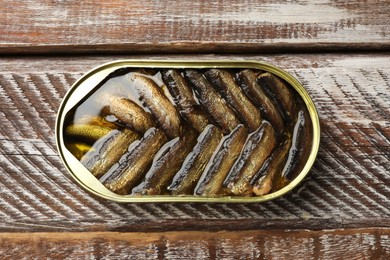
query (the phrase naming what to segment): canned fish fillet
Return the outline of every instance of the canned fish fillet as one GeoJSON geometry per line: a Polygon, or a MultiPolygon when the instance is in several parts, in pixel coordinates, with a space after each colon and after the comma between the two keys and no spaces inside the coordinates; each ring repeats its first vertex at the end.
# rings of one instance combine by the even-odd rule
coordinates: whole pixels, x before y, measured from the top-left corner
{"type": "Polygon", "coordinates": [[[60,107],[56,125],[56,137],[59,153],[67,169],[79,184],[91,192],[107,199],[122,202],[261,202],[281,196],[292,189],[306,176],[315,160],[319,145],[319,120],[314,104],[301,84],[289,74],[269,64],[251,61],[145,61],[125,60],[102,65],[81,77],[67,93],[60,107]]]}

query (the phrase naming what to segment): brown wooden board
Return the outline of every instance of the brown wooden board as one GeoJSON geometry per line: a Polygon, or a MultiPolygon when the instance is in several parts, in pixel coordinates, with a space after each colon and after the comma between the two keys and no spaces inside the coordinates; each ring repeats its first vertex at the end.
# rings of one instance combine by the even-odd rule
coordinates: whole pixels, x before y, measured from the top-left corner
{"type": "Polygon", "coordinates": [[[39,259],[47,258],[64,259],[182,259],[371,259],[382,260],[390,258],[390,229],[352,229],[350,230],[333,230],[315,231],[299,230],[293,231],[279,230],[267,231],[209,232],[190,231],[186,232],[136,233],[99,232],[71,233],[64,232],[52,233],[0,233],[0,253],[2,259],[23,259],[27,257],[39,259]]]}
{"type": "Polygon", "coordinates": [[[379,54],[265,55],[215,56],[211,55],[165,56],[98,56],[0,58],[0,177],[0,232],[91,231],[133,231],[202,230],[206,231],[276,229],[310,229],[317,230],[339,228],[390,227],[390,71],[389,54],[379,54]],[[312,97],[318,109],[321,122],[321,146],[316,163],[307,177],[300,186],[284,197],[261,204],[206,204],[202,203],[172,204],[121,204],[100,199],[86,192],[77,185],[61,163],[56,150],[54,138],[54,127],[57,110],[64,95],[73,82],[85,72],[102,63],[124,58],[163,59],[248,59],[265,61],[281,67],[297,77],[312,97]]]}
{"type": "Polygon", "coordinates": [[[28,0],[24,1],[2,0],[0,6],[0,54],[21,53],[32,53],[119,52],[133,53],[146,52],[235,52],[264,51],[281,52],[304,51],[345,50],[390,50],[390,38],[389,33],[390,21],[389,17],[390,9],[388,2],[379,0],[367,1],[339,1],[335,0],[315,1],[256,1],[252,0],[242,1],[237,0],[203,1],[154,1],[150,0],[138,1],[115,0],[111,1],[74,1],[28,0]]]}

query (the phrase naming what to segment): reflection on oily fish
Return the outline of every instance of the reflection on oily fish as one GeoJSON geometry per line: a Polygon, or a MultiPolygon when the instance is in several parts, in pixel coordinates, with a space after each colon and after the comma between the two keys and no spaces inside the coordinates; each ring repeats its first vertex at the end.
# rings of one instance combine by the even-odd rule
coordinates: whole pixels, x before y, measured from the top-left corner
{"type": "Polygon", "coordinates": [[[198,70],[192,69],[186,69],[184,75],[185,73],[185,78],[189,81],[194,88],[197,96],[203,108],[207,111],[208,115],[214,119],[218,126],[220,126],[224,134],[230,133],[240,122],[231,108],[227,105],[225,101],[217,92],[198,70]]]}
{"type": "Polygon", "coordinates": [[[118,162],[122,155],[125,154],[129,146],[135,141],[139,138],[139,134],[129,129],[123,129],[120,133],[116,135],[112,141],[105,147],[103,146],[104,149],[100,149],[99,152],[100,159],[90,168],[92,174],[99,178],[105,174],[114,164],[118,162]]]}
{"type": "Polygon", "coordinates": [[[299,111],[293,133],[292,141],[292,145],[289,154],[288,161],[282,173],[283,177],[287,180],[291,180],[295,178],[295,174],[302,170],[310,154],[311,147],[312,131],[310,119],[307,111],[302,106],[302,110],[299,111]]]}
{"type": "Polygon", "coordinates": [[[202,132],[205,127],[210,123],[206,114],[197,103],[194,98],[192,90],[188,83],[183,77],[179,71],[174,69],[170,69],[162,72],[162,76],[163,80],[174,100],[174,101],[180,110],[180,114],[183,115],[198,132],[202,132]]]}
{"type": "Polygon", "coordinates": [[[282,172],[286,162],[291,145],[291,138],[287,137],[283,143],[281,143],[273,153],[270,158],[266,161],[261,169],[258,174],[254,177],[252,181],[255,180],[253,186],[253,193],[258,196],[262,196],[270,193],[275,186],[277,181],[280,180],[282,172]]]}
{"type": "Polygon", "coordinates": [[[228,135],[223,139],[222,139],[219,146],[211,159],[205,169],[195,189],[195,195],[214,196],[221,195],[223,182],[230,170],[236,160],[239,156],[248,134],[248,130],[241,124],[228,135]]]}
{"type": "Polygon", "coordinates": [[[252,194],[252,189],[250,182],[254,176],[261,168],[266,159],[270,156],[273,151],[276,144],[276,140],[275,133],[271,125],[266,121],[264,121],[260,128],[250,135],[247,140],[239,158],[233,167],[224,183],[233,195],[248,196],[252,194]]]}
{"type": "Polygon", "coordinates": [[[206,165],[210,159],[222,138],[222,134],[218,127],[210,124],[205,129],[198,138],[198,142],[191,153],[187,156],[181,168],[178,172],[174,177],[171,184],[169,185],[168,190],[172,195],[184,195],[182,194],[193,195],[194,193],[194,189],[206,165]]]}
{"type": "Polygon", "coordinates": [[[132,194],[149,195],[168,194],[167,188],[175,174],[179,171],[186,157],[192,150],[196,142],[196,138],[197,136],[194,130],[189,129],[184,132],[183,136],[174,139],[170,141],[162,147],[156,156],[151,167],[147,173],[143,181],[136,187],[132,190],[132,194]]]}
{"type": "Polygon", "coordinates": [[[122,130],[114,129],[103,137],[96,141],[88,152],[81,158],[80,162],[92,173],[98,178],[104,174],[108,169],[109,165],[116,163],[119,159],[121,154],[125,153],[130,143],[137,139],[138,139],[138,134],[131,130],[127,129],[122,130]]]}
{"type": "Polygon", "coordinates": [[[147,131],[142,139],[133,143],[126,154],[123,155],[119,161],[119,163],[110,168],[110,170],[100,179],[108,189],[118,194],[125,195],[129,194],[136,184],[143,179],[152,162],[154,157],[159,150],[168,140],[163,131],[157,128],[152,128],[147,131]]]}
{"type": "Polygon", "coordinates": [[[285,82],[281,79],[268,72],[259,75],[257,79],[258,84],[273,98],[275,103],[281,108],[281,112],[286,120],[286,125],[295,123],[297,111],[296,110],[296,100],[293,94],[289,89],[285,82]]]}
{"type": "Polygon", "coordinates": [[[240,71],[237,75],[241,87],[247,96],[253,100],[254,102],[260,109],[263,114],[264,118],[270,122],[276,132],[280,133],[284,131],[284,123],[279,111],[276,105],[275,105],[256,81],[257,77],[255,73],[252,70],[247,69],[240,71]]]}
{"type": "Polygon", "coordinates": [[[104,152],[115,139],[116,136],[120,134],[120,130],[116,129],[113,129],[113,130],[95,142],[93,144],[90,150],[81,158],[80,162],[89,170],[101,159],[101,153],[104,152]]]}
{"type": "Polygon", "coordinates": [[[102,111],[103,114],[108,115],[110,114],[113,115],[128,126],[130,128],[140,133],[143,133],[150,128],[156,126],[151,114],[147,112],[142,108],[138,105],[132,101],[126,98],[105,92],[100,95],[99,99],[102,104],[104,104],[102,111]]]}
{"type": "Polygon", "coordinates": [[[174,106],[165,95],[160,87],[151,79],[140,74],[135,73],[131,73],[126,77],[138,93],[142,100],[150,110],[154,116],[169,138],[173,138],[181,135],[182,129],[181,121],[180,116],[178,112],[174,106]]]}
{"type": "Polygon", "coordinates": [[[206,77],[209,81],[221,94],[230,106],[236,111],[236,115],[242,120],[249,129],[251,131],[255,131],[260,125],[262,120],[260,112],[245,95],[235,81],[231,73],[226,70],[222,69],[210,69],[205,72],[206,77]]]}

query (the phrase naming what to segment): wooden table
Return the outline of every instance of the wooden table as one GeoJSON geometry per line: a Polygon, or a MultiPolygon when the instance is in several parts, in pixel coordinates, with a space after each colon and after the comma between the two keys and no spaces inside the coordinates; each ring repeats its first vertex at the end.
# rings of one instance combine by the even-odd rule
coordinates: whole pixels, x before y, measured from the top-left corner
{"type": "Polygon", "coordinates": [[[183,258],[346,259],[390,259],[390,5],[388,1],[249,1],[182,1],[96,1],[2,0],[0,4],[0,214],[0,258],[112,258],[117,257],[161,259],[183,258]],[[66,91],[85,72],[102,63],[124,58],[161,59],[248,59],[268,62],[285,69],[301,81],[317,105],[321,122],[321,146],[316,163],[301,185],[283,198],[260,204],[120,204],[104,200],[87,193],[75,183],[60,161],[54,141],[54,127],[57,109],[66,91]]]}

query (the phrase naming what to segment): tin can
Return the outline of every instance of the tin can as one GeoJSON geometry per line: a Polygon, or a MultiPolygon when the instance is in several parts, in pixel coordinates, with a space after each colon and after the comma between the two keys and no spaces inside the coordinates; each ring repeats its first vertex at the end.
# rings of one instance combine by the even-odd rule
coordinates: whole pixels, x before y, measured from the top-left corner
{"type": "MultiPolygon", "coordinates": [[[[78,184],[90,192],[96,195],[112,201],[137,203],[154,202],[204,202],[237,203],[261,202],[277,198],[290,191],[300,183],[308,173],[314,162],[319,148],[320,136],[320,128],[318,114],[312,99],[300,83],[288,73],[270,64],[255,61],[207,60],[202,61],[164,60],[121,60],[102,65],[88,72],[75,82],[64,98],[59,109],[56,124],[56,139],[59,155],[66,168],[78,184]],[[275,140],[284,140],[289,138],[289,151],[284,153],[283,166],[275,173],[280,183],[264,194],[252,193],[252,188],[263,183],[267,174],[267,168],[277,156],[278,147],[282,146],[281,142],[272,143],[271,151],[250,175],[250,194],[237,195],[230,192],[222,192],[218,195],[199,195],[195,194],[172,195],[165,191],[165,195],[122,194],[109,189],[104,183],[107,177],[97,178],[80,158],[85,155],[78,156],[75,152],[71,150],[67,140],[67,130],[75,117],[75,109],[80,109],[85,102],[97,93],[109,81],[115,77],[135,73],[155,82],[160,88],[159,93],[167,93],[168,100],[173,104],[178,101],[178,97],[172,97],[162,79],[161,74],[171,69],[180,71],[182,76],[192,70],[201,74],[203,78],[209,81],[203,72],[208,71],[214,72],[227,71],[232,77],[228,79],[236,82],[251,103],[257,107],[257,112],[262,116],[263,120],[273,122],[266,115],[264,119],[265,108],[256,106],[256,92],[252,96],[251,91],[240,85],[240,82],[245,81],[245,70],[256,76],[256,84],[264,83],[268,84],[267,77],[271,76],[284,83],[294,95],[294,100],[284,100],[274,90],[281,91],[277,88],[263,91],[268,98],[275,103],[280,102],[296,107],[300,104],[301,108],[296,110],[296,116],[291,116],[284,105],[278,106],[278,110],[281,115],[286,129],[275,135],[275,140]],[[305,158],[300,164],[299,172],[295,172],[293,177],[285,182],[281,181],[281,172],[286,173],[294,164],[288,160],[299,160],[303,153],[305,158]],[[306,140],[301,139],[299,144],[295,137],[304,125],[306,129],[306,140]],[[71,113],[73,120],[68,118],[71,113]]],[[[244,151],[248,145],[248,139],[255,132],[252,128],[248,133],[248,137],[231,166],[229,175],[236,164],[245,164],[244,151]]],[[[229,103],[229,98],[238,98],[228,89],[222,89],[218,93],[236,115],[242,113],[229,103]]],[[[228,134],[224,133],[219,145],[208,160],[207,167],[213,164],[217,151],[221,147],[221,143],[227,139],[228,134]]],[[[134,101],[143,108],[147,96],[137,96],[134,101]]],[[[122,123],[118,118],[109,114],[105,115],[107,120],[122,123]]],[[[169,129],[165,134],[168,141],[176,137],[169,129]]],[[[195,87],[194,99],[197,105],[201,102],[197,92],[195,87]]],[[[83,109],[84,113],[88,109],[103,111],[102,107],[88,107],[83,109]]],[[[201,169],[203,181],[207,174],[205,169],[201,169]]],[[[141,177],[137,181],[138,185],[147,173],[143,172],[141,177]]],[[[107,128],[107,126],[99,128],[98,135],[107,128]]],[[[279,131],[278,127],[272,124],[275,133],[279,131]]],[[[217,124],[217,120],[212,119],[210,125],[217,124]]],[[[239,117],[238,121],[246,123],[245,119],[239,117]]],[[[252,157],[257,159],[262,155],[253,155],[252,157]]],[[[109,89],[116,89],[113,84],[109,89]]],[[[156,125],[161,125],[157,118],[156,125]]],[[[146,167],[150,168],[151,160],[146,167]]],[[[223,85],[224,76],[220,80],[223,85]]],[[[175,109],[180,110],[180,104],[175,109]]],[[[249,118],[254,113],[248,113],[249,118]]],[[[111,167],[118,167],[118,163],[111,167]]],[[[224,183],[226,187],[227,176],[224,183]]],[[[146,112],[151,112],[147,107],[146,112]]],[[[184,115],[181,110],[179,115],[184,115]]],[[[91,114],[99,114],[95,111],[91,114]]],[[[268,142],[265,146],[271,146],[268,142]]],[[[134,89],[128,90],[133,93],[134,89]]],[[[198,186],[200,181],[198,175],[198,186]]],[[[186,160],[190,160],[187,155],[186,160]]],[[[112,100],[108,102],[116,102],[112,100]]]]}

